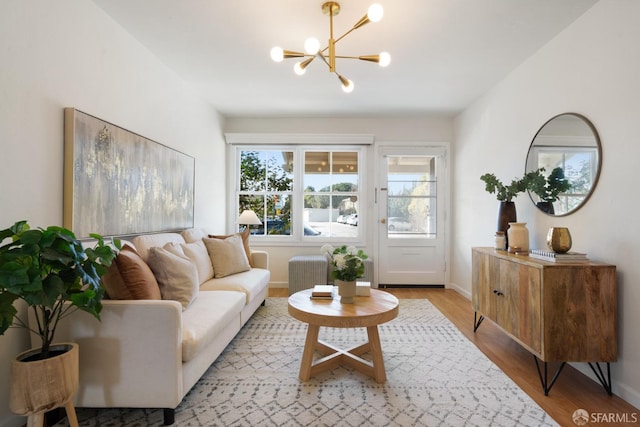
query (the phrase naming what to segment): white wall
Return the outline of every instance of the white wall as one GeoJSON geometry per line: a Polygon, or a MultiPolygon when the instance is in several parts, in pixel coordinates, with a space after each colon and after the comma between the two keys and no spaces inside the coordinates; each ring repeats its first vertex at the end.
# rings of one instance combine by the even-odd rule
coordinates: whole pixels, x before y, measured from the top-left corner
{"type": "MultiPolygon", "coordinates": [[[[366,118],[351,117],[343,118],[294,118],[290,117],[272,118],[226,118],[224,132],[251,133],[303,133],[320,134],[324,133],[347,134],[361,134],[374,135],[375,144],[390,144],[407,145],[417,143],[426,144],[430,143],[435,144],[450,143],[452,139],[452,119],[443,116],[434,117],[392,118],[388,117],[366,118]]],[[[291,246],[265,247],[252,243],[252,246],[268,251],[270,255],[271,285],[275,287],[288,287],[288,260],[294,255],[318,255],[320,244],[311,244],[291,246]]],[[[367,168],[370,172],[367,185],[370,194],[373,194],[374,181],[375,153],[377,145],[369,147],[367,168]]],[[[367,230],[365,251],[371,255],[374,248],[373,242],[375,227],[371,227],[367,230]]],[[[367,203],[368,217],[373,218],[375,213],[373,203],[367,203]]]]}
{"type": "MultiPolygon", "coordinates": [[[[34,0],[3,0],[0,15],[0,156],[0,228],[6,228],[18,220],[27,219],[32,226],[62,225],[63,151],[63,107],[74,107],[196,157],[196,192],[195,225],[224,231],[224,212],[225,188],[211,183],[224,182],[224,145],[219,115],[196,94],[92,2],[81,0],[40,1],[34,0]]],[[[12,416],[8,408],[8,383],[10,360],[29,345],[23,330],[11,330],[0,339],[0,426],[22,425],[25,419],[12,416]]]]}
{"type": "Polygon", "coordinates": [[[640,120],[640,57],[638,53],[640,2],[633,0],[602,0],[455,120],[453,251],[452,281],[468,295],[471,281],[471,246],[491,245],[495,228],[497,205],[494,196],[486,193],[479,176],[491,171],[505,180],[522,175],[528,147],[538,128],[554,115],[565,112],[580,112],[592,121],[601,136],[603,154],[601,175],[594,194],[580,210],[570,216],[554,218],[537,212],[525,193],[516,200],[518,219],[529,224],[532,248],[543,248],[547,229],[552,226],[567,226],[572,233],[574,250],[588,253],[590,258],[617,265],[619,302],[619,359],[612,367],[613,391],[640,408],[640,337],[636,329],[640,321],[640,228],[636,226],[640,200],[634,195],[639,181],[636,175],[640,146],[637,142],[640,120]]]}

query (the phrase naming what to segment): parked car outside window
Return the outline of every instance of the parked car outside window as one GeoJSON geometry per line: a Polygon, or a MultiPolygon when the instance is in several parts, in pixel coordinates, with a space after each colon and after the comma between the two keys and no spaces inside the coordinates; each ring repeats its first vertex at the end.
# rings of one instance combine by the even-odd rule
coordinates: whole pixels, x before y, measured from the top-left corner
{"type": "Polygon", "coordinates": [[[318,236],[322,234],[321,232],[315,229],[311,226],[310,225],[305,223],[304,226],[304,235],[307,236],[318,236]]]}

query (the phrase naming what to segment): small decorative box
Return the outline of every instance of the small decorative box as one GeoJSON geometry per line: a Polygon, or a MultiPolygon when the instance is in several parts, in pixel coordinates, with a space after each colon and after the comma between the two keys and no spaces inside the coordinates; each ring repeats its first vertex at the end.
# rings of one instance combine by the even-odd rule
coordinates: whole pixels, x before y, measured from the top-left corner
{"type": "Polygon", "coordinates": [[[357,282],[356,285],[356,295],[359,296],[370,296],[371,294],[371,287],[370,282],[357,282]]]}

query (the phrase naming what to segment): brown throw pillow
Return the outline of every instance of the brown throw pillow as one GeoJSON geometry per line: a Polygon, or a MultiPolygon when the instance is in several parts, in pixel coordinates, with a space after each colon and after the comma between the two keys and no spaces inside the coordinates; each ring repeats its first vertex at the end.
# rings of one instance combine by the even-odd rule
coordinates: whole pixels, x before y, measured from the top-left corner
{"type": "Polygon", "coordinates": [[[132,247],[124,245],[113,262],[108,275],[103,278],[103,283],[108,294],[111,299],[121,299],[125,300],[136,299],[146,299],[161,300],[161,294],[159,286],[150,268],[132,247]]]}
{"type": "Polygon", "coordinates": [[[250,266],[243,246],[241,237],[238,235],[232,235],[226,239],[210,238],[203,239],[212,261],[216,279],[217,278],[225,277],[229,275],[250,270],[250,266]]]}
{"type": "Polygon", "coordinates": [[[230,235],[209,235],[210,238],[223,239],[223,240],[234,235],[239,235],[242,239],[243,246],[250,266],[254,267],[252,258],[250,245],[249,243],[250,229],[247,227],[244,231],[230,235]]]}

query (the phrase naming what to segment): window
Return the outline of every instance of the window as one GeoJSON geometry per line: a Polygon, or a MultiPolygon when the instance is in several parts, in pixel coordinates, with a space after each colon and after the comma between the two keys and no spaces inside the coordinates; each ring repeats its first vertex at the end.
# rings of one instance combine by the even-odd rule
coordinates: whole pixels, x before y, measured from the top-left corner
{"type": "Polygon", "coordinates": [[[293,199],[293,176],[292,172],[293,160],[293,151],[240,150],[240,152],[240,162],[239,189],[237,201],[238,214],[247,209],[254,210],[262,222],[262,226],[253,226],[250,233],[258,235],[291,235],[291,208],[293,199]]]}
{"type": "Polygon", "coordinates": [[[534,170],[540,168],[545,168],[545,174],[549,174],[555,167],[562,167],[565,176],[571,184],[571,188],[567,192],[559,194],[556,209],[556,214],[570,212],[578,208],[588,196],[597,175],[598,152],[597,148],[577,146],[552,147],[544,146],[537,146],[530,149],[531,154],[527,160],[532,166],[528,166],[528,170],[534,170]]]}
{"type": "Polygon", "coordinates": [[[347,237],[356,238],[358,234],[358,151],[304,151],[304,176],[303,180],[304,192],[304,213],[305,227],[311,227],[323,235],[333,237],[347,237]]]}
{"type": "Polygon", "coordinates": [[[437,196],[436,165],[436,156],[408,156],[388,155],[387,160],[387,222],[388,238],[393,239],[415,237],[432,239],[437,238],[436,229],[437,196]]]}
{"type": "Polygon", "coordinates": [[[253,209],[264,224],[251,226],[251,234],[257,238],[272,241],[330,241],[334,239],[344,242],[355,242],[361,239],[359,209],[361,198],[361,178],[363,147],[329,146],[256,146],[235,146],[235,164],[237,168],[234,205],[238,216],[245,209],[253,209]]]}

